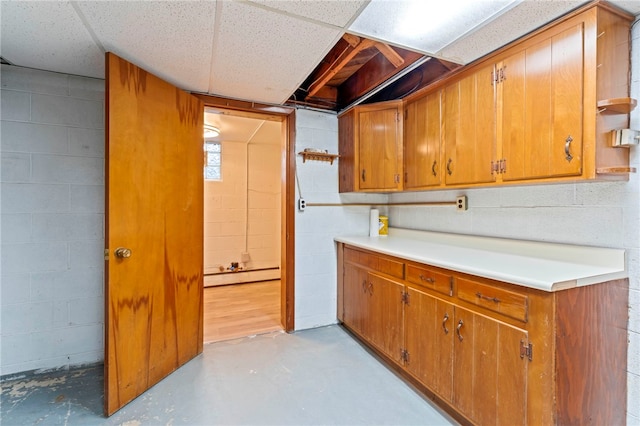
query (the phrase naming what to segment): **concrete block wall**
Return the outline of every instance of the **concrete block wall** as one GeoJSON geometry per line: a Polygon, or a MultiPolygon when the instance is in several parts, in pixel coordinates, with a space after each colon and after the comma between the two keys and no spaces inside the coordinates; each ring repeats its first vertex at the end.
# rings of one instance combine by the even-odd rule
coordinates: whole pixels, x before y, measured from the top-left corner
{"type": "Polygon", "coordinates": [[[222,181],[205,181],[204,189],[205,193],[204,206],[204,264],[205,272],[218,269],[218,266],[228,267],[231,262],[239,262],[241,253],[245,251],[245,242],[247,198],[247,171],[247,147],[246,143],[222,142],[222,181]]]}
{"type": "Polygon", "coordinates": [[[280,266],[281,249],[281,229],[282,153],[281,140],[276,140],[271,143],[249,143],[248,148],[248,163],[249,167],[248,180],[248,251],[250,255],[250,261],[249,266],[253,268],[267,268],[280,266]]]}
{"type": "Polygon", "coordinates": [[[204,267],[206,272],[216,272],[220,266],[227,268],[233,262],[241,262],[241,254],[246,251],[250,253],[250,262],[246,265],[249,269],[276,267],[280,266],[281,186],[281,143],[277,139],[273,144],[265,143],[253,143],[226,141],[222,143],[222,181],[205,181],[204,267]]]}
{"type": "Polygon", "coordinates": [[[30,69],[2,65],[0,80],[1,87],[0,140],[0,280],[1,316],[0,375],[35,369],[51,368],[74,364],[92,363],[103,359],[103,265],[102,254],[104,243],[104,81],[30,69]]]}
{"type": "MultiPolygon", "coordinates": [[[[337,270],[335,245],[333,238],[338,235],[368,235],[369,207],[307,207],[304,212],[295,212],[295,328],[298,330],[336,323],[337,270]]],[[[342,195],[338,193],[338,166],[336,162],[332,165],[327,162],[308,161],[304,163],[299,155],[297,161],[297,174],[303,198],[309,203],[385,202],[388,196],[377,194],[352,194],[342,195]]],[[[301,109],[296,112],[296,153],[306,148],[326,149],[330,153],[338,153],[338,136],[337,117],[333,114],[301,109]]]]}

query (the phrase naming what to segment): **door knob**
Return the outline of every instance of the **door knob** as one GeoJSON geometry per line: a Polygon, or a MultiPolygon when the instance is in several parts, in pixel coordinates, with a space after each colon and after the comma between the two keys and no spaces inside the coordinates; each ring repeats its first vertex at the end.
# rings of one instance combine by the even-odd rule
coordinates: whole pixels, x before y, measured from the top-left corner
{"type": "Polygon", "coordinates": [[[127,248],[120,247],[116,249],[114,253],[116,257],[121,258],[128,258],[131,256],[132,252],[131,250],[127,248]]]}

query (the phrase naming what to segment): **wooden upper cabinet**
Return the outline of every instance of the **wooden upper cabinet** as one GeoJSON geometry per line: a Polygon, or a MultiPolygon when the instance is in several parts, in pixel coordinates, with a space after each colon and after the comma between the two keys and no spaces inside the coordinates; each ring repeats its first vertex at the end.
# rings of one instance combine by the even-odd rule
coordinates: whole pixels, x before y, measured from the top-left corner
{"type": "Polygon", "coordinates": [[[492,83],[492,77],[494,70],[494,65],[482,68],[446,86],[444,90],[444,115],[443,119],[445,151],[443,168],[446,185],[452,185],[486,183],[495,181],[495,177],[491,170],[491,162],[495,155],[495,87],[492,83]]]}
{"type": "Polygon", "coordinates": [[[502,179],[506,181],[581,175],[582,171],[583,103],[584,24],[580,22],[569,27],[508,57],[498,65],[500,81],[497,82],[502,101],[500,110],[502,122],[502,155],[504,163],[502,179]]]}
{"type": "Polygon", "coordinates": [[[629,148],[611,146],[611,131],[629,127],[629,112],[637,102],[629,97],[630,45],[630,27],[633,17],[603,2],[596,2],[570,13],[554,22],[458,70],[453,74],[405,98],[405,120],[396,121],[399,100],[357,107],[340,116],[340,191],[388,191],[483,186],[506,183],[555,182],[585,180],[626,180],[635,169],[629,165],[629,148]]]}
{"type": "Polygon", "coordinates": [[[340,177],[339,188],[340,192],[365,191],[388,192],[402,190],[402,119],[402,101],[392,101],[355,107],[339,117],[339,146],[341,158],[339,163],[340,177]]]}
{"type": "Polygon", "coordinates": [[[404,189],[422,189],[440,185],[442,172],[441,151],[441,122],[442,118],[441,111],[441,90],[407,103],[404,110],[404,189]]]}

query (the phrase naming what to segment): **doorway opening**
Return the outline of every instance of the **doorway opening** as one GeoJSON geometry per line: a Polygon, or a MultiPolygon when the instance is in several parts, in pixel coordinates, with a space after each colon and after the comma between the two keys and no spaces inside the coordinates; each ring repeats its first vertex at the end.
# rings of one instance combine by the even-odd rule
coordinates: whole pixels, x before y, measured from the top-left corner
{"type": "Polygon", "coordinates": [[[283,208],[286,197],[286,171],[284,167],[287,150],[286,121],[281,117],[262,114],[248,114],[206,106],[204,116],[205,129],[204,157],[204,296],[203,301],[204,343],[255,335],[283,329],[286,321],[282,317],[283,290],[287,287],[282,274],[286,258],[283,254],[283,230],[286,226],[286,215],[283,208]]]}

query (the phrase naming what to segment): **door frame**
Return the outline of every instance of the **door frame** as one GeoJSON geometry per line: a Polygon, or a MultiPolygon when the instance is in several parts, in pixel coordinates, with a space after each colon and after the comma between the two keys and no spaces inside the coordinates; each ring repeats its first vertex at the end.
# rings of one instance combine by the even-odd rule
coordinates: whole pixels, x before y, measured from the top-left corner
{"type": "Polygon", "coordinates": [[[295,108],[258,103],[196,93],[190,93],[204,102],[204,106],[228,112],[230,115],[243,116],[251,118],[268,119],[282,122],[283,133],[282,138],[284,142],[282,150],[282,179],[281,237],[281,323],[285,332],[293,332],[295,328],[295,175],[296,165],[295,142],[295,108]]]}

